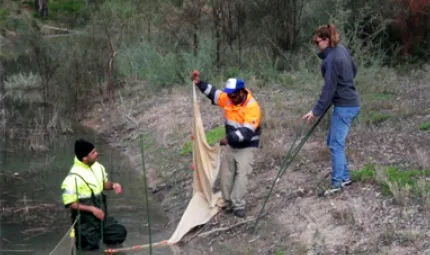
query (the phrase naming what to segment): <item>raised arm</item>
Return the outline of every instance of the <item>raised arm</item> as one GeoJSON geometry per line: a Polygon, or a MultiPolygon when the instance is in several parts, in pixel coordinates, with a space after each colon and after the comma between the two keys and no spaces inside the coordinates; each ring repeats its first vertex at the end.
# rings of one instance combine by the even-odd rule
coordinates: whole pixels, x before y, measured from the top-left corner
{"type": "Polygon", "coordinates": [[[217,105],[220,107],[224,107],[226,102],[227,102],[228,98],[226,93],[218,89],[212,85],[204,81],[200,80],[199,72],[197,71],[193,71],[192,76],[191,78],[194,84],[198,87],[201,92],[209,98],[212,102],[212,104],[217,105]]]}

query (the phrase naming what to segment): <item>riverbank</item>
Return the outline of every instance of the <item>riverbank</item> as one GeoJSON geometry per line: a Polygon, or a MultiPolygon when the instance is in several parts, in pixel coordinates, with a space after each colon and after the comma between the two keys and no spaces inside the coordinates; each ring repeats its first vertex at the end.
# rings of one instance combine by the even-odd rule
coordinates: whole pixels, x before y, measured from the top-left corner
{"type": "MultiPolygon", "coordinates": [[[[5,255],[18,253],[22,254],[45,255],[56,249],[53,254],[66,254],[70,246],[70,238],[63,239],[71,225],[69,211],[65,209],[61,199],[61,183],[67,175],[73,162],[74,155],[73,146],[75,139],[82,137],[94,143],[99,152],[99,160],[106,168],[110,177],[124,185],[124,194],[117,195],[113,192],[107,192],[109,213],[125,225],[128,231],[128,237],[124,245],[129,246],[136,245],[149,239],[146,219],[148,211],[142,198],[144,194],[143,182],[135,168],[130,166],[129,159],[113,148],[92,131],[75,125],[73,129],[73,134],[67,134],[51,136],[48,150],[35,152],[29,148],[20,147],[21,137],[10,138],[9,143],[18,147],[7,146],[8,152],[1,153],[0,162],[3,170],[0,174],[0,180],[1,194],[0,205],[2,209],[0,213],[1,226],[0,237],[0,253],[5,255]]],[[[152,240],[159,241],[163,240],[170,231],[163,227],[168,223],[168,218],[164,216],[157,200],[151,199],[151,209],[152,240]]]]}
{"type": "MultiPolygon", "coordinates": [[[[347,153],[352,174],[357,181],[342,193],[332,198],[318,199],[316,193],[319,188],[329,183],[330,157],[325,144],[327,117],[321,123],[276,187],[266,209],[268,214],[259,225],[258,236],[250,235],[247,223],[224,231],[223,227],[238,223],[238,219],[221,213],[206,225],[183,239],[188,245],[209,250],[211,246],[230,254],[290,254],[315,254],[319,253],[340,254],[350,253],[411,254],[428,249],[427,234],[427,201],[416,197],[403,186],[399,180],[388,175],[376,178],[362,178],[365,170],[374,173],[385,173],[379,170],[390,166],[402,171],[429,168],[426,158],[429,143],[428,132],[420,127],[430,120],[429,105],[430,91],[425,70],[408,77],[399,76],[392,70],[383,70],[377,73],[363,75],[356,84],[361,96],[362,110],[348,137],[347,153]],[[381,178],[388,178],[389,194],[379,185],[381,178]],[[222,229],[207,235],[200,235],[213,229],[222,229]]],[[[150,186],[170,219],[169,226],[176,226],[191,196],[191,154],[184,152],[183,147],[190,138],[192,117],[192,97],[190,87],[180,87],[150,95],[143,83],[138,86],[125,88],[121,93],[121,99],[111,105],[96,102],[80,123],[94,130],[113,146],[119,149],[130,158],[132,165],[137,171],[141,171],[139,135],[145,134],[145,158],[150,186]]],[[[255,169],[250,180],[248,197],[248,218],[257,215],[270,185],[300,126],[300,117],[311,108],[320,89],[318,85],[293,86],[295,84],[273,85],[269,88],[260,86],[258,79],[253,79],[247,83],[264,111],[262,144],[257,156],[255,169]]],[[[207,100],[199,95],[202,118],[207,131],[223,124],[222,113],[207,100]]]]}

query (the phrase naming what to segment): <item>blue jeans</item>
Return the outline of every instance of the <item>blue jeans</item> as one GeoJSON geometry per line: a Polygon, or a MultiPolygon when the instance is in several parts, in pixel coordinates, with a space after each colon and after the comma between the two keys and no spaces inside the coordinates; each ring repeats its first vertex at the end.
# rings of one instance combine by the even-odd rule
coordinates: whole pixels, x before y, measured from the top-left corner
{"type": "Polygon", "coordinates": [[[330,126],[328,131],[327,140],[327,144],[330,150],[331,156],[332,166],[331,183],[333,187],[340,187],[343,181],[349,180],[349,170],[347,166],[347,162],[345,152],[345,141],[351,124],[354,119],[360,112],[360,107],[334,107],[330,121],[330,126]]]}

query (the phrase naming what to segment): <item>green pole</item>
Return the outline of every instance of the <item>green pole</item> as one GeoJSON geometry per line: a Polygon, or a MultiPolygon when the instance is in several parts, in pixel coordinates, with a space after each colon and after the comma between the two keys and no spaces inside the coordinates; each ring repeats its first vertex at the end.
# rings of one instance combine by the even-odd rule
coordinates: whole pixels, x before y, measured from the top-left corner
{"type": "Polygon", "coordinates": [[[75,233],[75,239],[77,235],[78,241],[78,254],[81,254],[82,249],[81,244],[81,226],[80,221],[81,223],[80,212],[80,208],[79,197],[77,181],[76,176],[75,178],[75,184],[76,196],[76,200],[78,205],[77,207],[78,227],[78,231],[75,231],[78,233],[75,233]]]}
{"type": "Polygon", "coordinates": [[[151,224],[151,219],[149,207],[148,191],[147,184],[146,171],[144,157],[144,140],[143,135],[140,135],[141,158],[142,162],[142,167],[144,184],[145,192],[146,205],[148,221],[148,227],[149,243],[149,247],[150,255],[152,255],[152,243],[151,224]]]}
{"type": "MultiPolygon", "coordinates": [[[[105,219],[104,217],[105,220],[107,216],[107,206],[108,205],[104,205],[103,201],[104,193],[103,194],[104,186],[104,181],[105,175],[104,177],[104,173],[102,170],[102,180],[101,182],[102,186],[102,190],[100,195],[100,199],[101,211],[106,206],[106,212],[104,211],[103,211],[105,215],[104,214],[105,219]]],[[[101,237],[101,242],[104,243],[104,223],[103,225],[104,220],[102,220],[100,221],[101,231],[100,229],[101,237]]],[[[101,254],[104,254],[103,250],[102,252],[101,250],[101,254]]]]}
{"type": "Polygon", "coordinates": [[[272,192],[275,185],[278,179],[280,179],[294,159],[295,157],[301,149],[306,141],[307,141],[313,132],[327,112],[331,105],[329,105],[318,119],[312,126],[305,136],[301,141],[297,147],[293,149],[298,138],[301,134],[303,130],[304,124],[302,127],[300,131],[297,135],[295,140],[289,150],[282,165],[280,170],[278,172],[276,177],[273,181],[270,189],[266,197],[262,207],[259,214],[256,219],[255,222],[253,229],[253,233],[255,233],[259,220],[264,211],[266,205],[272,192]]]}
{"type": "Polygon", "coordinates": [[[265,200],[261,209],[258,216],[257,216],[253,229],[254,234],[259,221],[259,220],[264,211],[266,205],[277,181],[281,176],[283,173],[284,168],[287,168],[292,160],[291,155],[296,143],[301,135],[305,126],[305,124],[303,124],[300,130],[296,135],[294,140],[285,158],[282,162],[282,166],[281,166],[280,170],[278,170],[277,176],[273,179],[272,184],[268,193],[265,198],[265,200]]]}

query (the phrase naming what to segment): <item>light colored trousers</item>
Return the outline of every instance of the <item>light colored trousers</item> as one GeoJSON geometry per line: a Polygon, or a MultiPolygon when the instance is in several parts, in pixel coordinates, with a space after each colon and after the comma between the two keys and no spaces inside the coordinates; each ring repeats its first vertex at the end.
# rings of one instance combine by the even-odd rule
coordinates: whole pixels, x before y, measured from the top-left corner
{"type": "Polygon", "coordinates": [[[220,182],[223,198],[227,207],[231,207],[235,210],[245,209],[246,203],[244,199],[247,193],[248,187],[248,179],[253,170],[255,153],[257,149],[256,147],[245,148],[241,149],[234,149],[227,145],[225,151],[225,155],[224,160],[222,160],[220,172],[220,182]]]}

